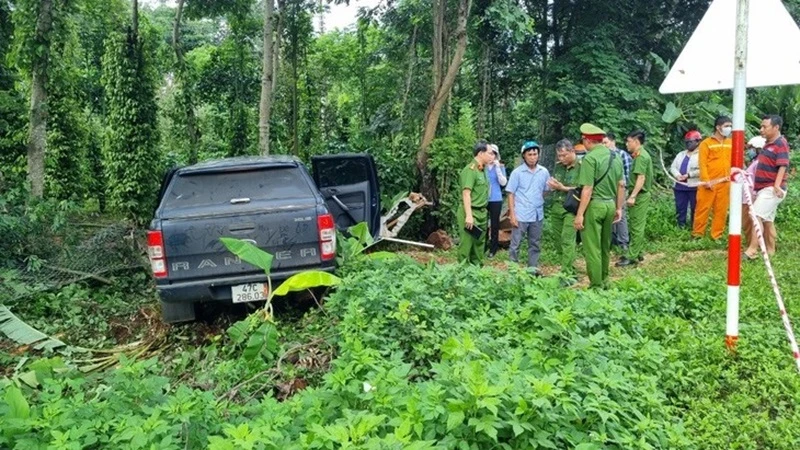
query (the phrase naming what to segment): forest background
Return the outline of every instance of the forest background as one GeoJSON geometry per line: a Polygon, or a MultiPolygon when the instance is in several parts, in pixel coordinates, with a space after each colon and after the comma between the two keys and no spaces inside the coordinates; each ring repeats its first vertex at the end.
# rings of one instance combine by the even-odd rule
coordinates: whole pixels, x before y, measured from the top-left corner
{"type": "MultiPolygon", "coordinates": [[[[412,232],[451,224],[455,202],[454,175],[469,159],[471,147],[479,137],[497,143],[509,163],[524,139],[550,144],[563,137],[576,139],[578,124],[589,120],[621,135],[639,127],[647,130],[650,150],[668,162],[682,148],[681,135],[693,125],[708,134],[714,117],[730,110],[731,98],[727,91],[662,97],[656,89],[707,8],[709,0],[667,1],[482,0],[386,1],[360,10],[357,22],[350,28],[325,32],[318,14],[330,5],[314,0],[236,1],[188,0],[140,4],[122,0],[0,0],[0,191],[15,204],[31,197],[70,202],[79,207],[147,221],[163,174],[169,167],[217,157],[263,154],[293,154],[306,161],[311,155],[344,152],[368,152],[376,156],[384,199],[418,189],[438,205],[425,221],[409,228],[412,232]]],[[[798,87],[750,90],[747,122],[752,135],[762,113],[782,114],[791,142],[798,132],[798,87]]],[[[800,17],[800,0],[784,2],[795,18],[800,17]]]]}

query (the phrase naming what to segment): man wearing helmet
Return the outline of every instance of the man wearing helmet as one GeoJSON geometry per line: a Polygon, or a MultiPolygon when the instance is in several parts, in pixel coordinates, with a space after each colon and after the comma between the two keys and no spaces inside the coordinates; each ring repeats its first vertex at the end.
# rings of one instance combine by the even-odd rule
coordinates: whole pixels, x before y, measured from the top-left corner
{"type": "Polygon", "coordinates": [[[506,188],[508,194],[509,216],[512,227],[512,232],[509,257],[513,262],[519,262],[518,254],[523,235],[527,233],[528,241],[528,269],[533,275],[538,275],[538,264],[540,253],[540,240],[542,232],[544,216],[544,194],[548,189],[547,182],[550,177],[548,170],[544,167],[538,164],[540,147],[536,141],[526,141],[521,148],[523,163],[512,172],[506,188]]]}

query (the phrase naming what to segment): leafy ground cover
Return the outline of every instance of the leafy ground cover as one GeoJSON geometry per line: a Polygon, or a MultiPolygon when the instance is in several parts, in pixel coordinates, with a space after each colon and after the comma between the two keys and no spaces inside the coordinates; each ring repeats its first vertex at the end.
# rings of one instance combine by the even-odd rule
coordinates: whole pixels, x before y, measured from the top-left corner
{"type": "MultiPolygon", "coordinates": [[[[452,253],[398,255],[394,258],[350,260],[340,271],[343,282],[318,309],[312,297],[276,304],[277,342],[276,351],[245,355],[245,345],[233,324],[245,314],[219,314],[214,321],[164,329],[164,348],[145,359],[121,358],[114,370],[83,374],[68,355],[40,354],[3,343],[4,378],[0,383],[0,447],[17,448],[399,448],[593,448],[791,449],[800,447],[800,386],[763,266],[755,262],[743,266],[741,338],[735,356],[724,349],[725,249],[716,242],[688,240],[686,233],[667,224],[672,210],[665,196],[654,210],[654,239],[645,264],[632,270],[613,270],[614,289],[599,292],[559,287],[557,278],[533,279],[501,258],[482,269],[455,265],[452,253]],[[20,382],[19,375],[33,369],[37,387],[20,382]]],[[[155,330],[153,295],[135,275],[113,288],[76,285],[11,306],[46,331],[81,345],[132,342],[155,330]]],[[[791,196],[781,210],[779,255],[774,262],[790,314],[800,324],[793,296],[798,289],[800,202],[791,196]]],[[[546,245],[543,257],[547,270],[554,271],[552,249],[546,245]]]]}

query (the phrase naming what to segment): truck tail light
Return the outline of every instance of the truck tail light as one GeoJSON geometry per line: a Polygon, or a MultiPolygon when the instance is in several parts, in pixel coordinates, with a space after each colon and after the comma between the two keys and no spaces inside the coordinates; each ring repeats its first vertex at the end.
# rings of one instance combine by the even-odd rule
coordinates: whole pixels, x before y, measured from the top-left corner
{"type": "Polygon", "coordinates": [[[332,214],[318,215],[318,225],[321,259],[324,261],[334,259],[336,255],[336,229],[332,214]]]}
{"type": "Polygon", "coordinates": [[[163,278],[167,276],[167,270],[163,239],[163,235],[161,231],[148,231],[147,233],[148,255],[151,263],[151,267],[154,277],[159,278],[163,278]]]}

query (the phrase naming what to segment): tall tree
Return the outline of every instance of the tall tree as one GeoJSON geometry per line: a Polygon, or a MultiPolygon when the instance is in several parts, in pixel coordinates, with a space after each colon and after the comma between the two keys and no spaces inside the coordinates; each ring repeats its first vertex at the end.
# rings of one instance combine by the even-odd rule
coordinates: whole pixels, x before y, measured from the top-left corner
{"type": "Polygon", "coordinates": [[[269,155],[270,126],[270,117],[272,105],[273,80],[275,76],[274,72],[273,43],[273,24],[274,0],[265,0],[263,34],[263,45],[261,91],[259,110],[259,147],[261,155],[269,155]]]}
{"type": "Polygon", "coordinates": [[[40,0],[36,5],[36,16],[33,54],[31,58],[31,71],[32,75],[30,108],[29,113],[29,129],[27,145],[28,153],[28,179],[31,190],[31,195],[35,197],[42,197],[44,192],[45,162],[47,127],[47,91],[48,69],[50,56],[51,34],[53,19],[53,0],[40,0]]]}
{"type": "Polygon", "coordinates": [[[155,80],[149,61],[152,56],[145,44],[150,41],[143,38],[139,33],[138,7],[137,0],[133,0],[131,24],[124,35],[115,35],[108,40],[103,62],[107,128],[104,149],[104,161],[107,184],[109,205],[132,218],[142,220],[150,210],[154,199],[161,167],[157,144],[158,140],[155,95],[155,80]]]}
{"type": "Polygon", "coordinates": [[[308,0],[286,0],[286,4],[283,8],[282,12],[285,16],[286,21],[287,57],[291,64],[290,102],[291,106],[290,116],[291,148],[291,153],[297,156],[300,152],[300,110],[302,106],[300,100],[300,91],[301,71],[313,33],[312,17],[310,11],[315,5],[308,0]]]}
{"type": "Polygon", "coordinates": [[[83,49],[79,40],[73,11],[62,6],[58,11],[57,17],[62,18],[53,24],[53,35],[50,53],[51,61],[48,68],[47,131],[47,147],[45,161],[45,197],[82,201],[89,190],[87,185],[89,180],[87,159],[90,136],[90,130],[87,110],[81,102],[81,91],[82,75],[80,67],[83,49]]]}
{"type": "Polygon", "coordinates": [[[490,68],[491,64],[490,47],[485,42],[482,46],[482,55],[480,65],[480,76],[479,76],[481,91],[479,106],[477,129],[478,136],[485,136],[487,111],[489,99],[490,79],[490,68]]]}
{"type": "Polygon", "coordinates": [[[184,0],[178,0],[175,16],[172,39],[173,48],[176,56],[177,78],[180,84],[180,91],[178,95],[178,101],[185,117],[187,135],[189,142],[188,164],[196,163],[200,138],[196,123],[193,89],[191,77],[185,61],[185,57],[180,32],[184,6],[184,0]]]}
{"type": "Polygon", "coordinates": [[[416,165],[421,178],[423,195],[435,202],[438,198],[433,175],[428,166],[430,145],[435,136],[443,106],[450,94],[461,65],[467,46],[467,23],[471,7],[471,0],[459,0],[455,32],[455,48],[447,66],[448,70],[444,71],[445,28],[446,6],[447,0],[433,0],[433,55],[432,80],[433,92],[426,111],[423,124],[423,132],[416,158],[416,165]]]}
{"type": "Polygon", "coordinates": [[[4,190],[5,186],[21,185],[26,175],[24,172],[19,178],[12,168],[17,160],[22,157],[24,162],[26,138],[19,130],[24,130],[28,120],[24,96],[15,87],[19,79],[17,71],[6,63],[11,61],[8,57],[11,50],[15,28],[12,18],[11,4],[6,0],[0,0],[0,191],[4,190]]]}
{"type": "Polygon", "coordinates": [[[408,99],[414,74],[414,70],[417,63],[417,39],[418,25],[414,24],[412,35],[409,47],[408,58],[408,65],[405,82],[399,114],[399,120],[402,122],[406,112],[406,106],[408,102],[408,99]]]}

